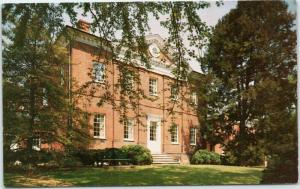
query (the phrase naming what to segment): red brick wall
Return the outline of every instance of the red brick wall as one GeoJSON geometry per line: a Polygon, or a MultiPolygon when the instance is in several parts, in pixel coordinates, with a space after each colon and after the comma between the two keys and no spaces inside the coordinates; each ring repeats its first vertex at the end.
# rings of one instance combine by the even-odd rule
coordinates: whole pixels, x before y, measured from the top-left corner
{"type": "MultiPolygon", "coordinates": [[[[170,93],[170,84],[173,80],[169,77],[161,75],[141,69],[139,69],[141,79],[141,83],[138,87],[144,90],[146,95],[149,95],[149,78],[156,78],[158,81],[158,97],[153,97],[155,101],[144,99],[140,101],[139,112],[143,114],[151,114],[160,115],[164,121],[161,124],[162,153],[180,154],[184,154],[193,150],[193,146],[190,145],[189,138],[189,132],[190,128],[199,125],[197,114],[193,106],[179,98],[178,106],[174,106],[175,116],[174,122],[179,125],[178,134],[178,144],[172,144],[169,129],[171,125],[171,117],[167,109],[173,106],[169,99],[170,93]]],[[[124,141],[123,136],[123,124],[119,123],[119,112],[113,109],[112,104],[104,104],[102,107],[96,106],[100,96],[106,91],[110,91],[116,102],[118,104],[119,96],[116,90],[113,86],[113,83],[117,83],[118,75],[118,71],[117,66],[111,63],[107,63],[106,68],[107,82],[110,86],[105,89],[105,85],[94,85],[97,91],[94,95],[97,97],[90,97],[82,98],[78,106],[93,114],[99,113],[105,115],[105,124],[106,139],[93,139],[90,148],[97,148],[120,147],[129,144],[140,144],[147,147],[147,134],[146,121],[146,117],[142,117],[141,120],[144,125],[140,124],[136,124],[134,128],[134,141],[132,142],[124,141]]],[[[74,43],[71,52],[72,55],[71,59],[73,82],[73,91],[87,82],[92,80],[88,74],[92,68],[92,62],[99,57],[93,56],[94,48],[88,45],[80,43],[74,43]]],[[[185,93],[185,98],[189,99],[190,97],[189,87],[186,86],[182,89],[185,93]]],[[[135,117],[134,111],[129,111],[128,117],[135,117]]],[[[90,123],[93,124],[93,118],[91,118],[90,123]]],[[[93,133],[93,128],[91,128],[91,136],[93,133]]]]}

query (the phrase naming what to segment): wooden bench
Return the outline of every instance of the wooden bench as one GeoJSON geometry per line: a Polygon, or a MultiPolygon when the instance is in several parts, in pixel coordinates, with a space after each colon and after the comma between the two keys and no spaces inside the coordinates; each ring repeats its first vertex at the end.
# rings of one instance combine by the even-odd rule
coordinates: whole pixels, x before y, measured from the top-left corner
{"type": "Polygon", "coordinates": [[[101,167],[102,167],[104,162],[108,162],[109,165],[111,165],[111,163],[117,162],[115,163],[120,162],[126,162],[127,160],[128,164],[131,159],[102,159],[100,163],[101,163],[101,167]]]}

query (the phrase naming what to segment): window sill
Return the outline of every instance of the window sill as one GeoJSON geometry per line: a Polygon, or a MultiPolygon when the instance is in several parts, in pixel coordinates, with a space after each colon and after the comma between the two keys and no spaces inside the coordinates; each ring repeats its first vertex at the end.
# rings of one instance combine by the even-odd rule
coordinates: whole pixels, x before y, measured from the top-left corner
{"type": "Polygon", "coordinates": [[[196,144],[189,144],[192,146],[196,146],[196,144]]]}
{"type": "Polygon", "coordinates": [[[158,94],[148,94],[151,96],[158,97],[158,94]]]}
{"type": "Polygon", "coordinates": [[[96,139],[105,140],[107,139],[104,137],[100,137],[95,136],[92,138],[96,139]]]}
{"type": "Polygon", "coordinates": [[[124,139],[124,142],[134,142],[134,140],[132,139],[124,139]]]}
{"type": "Polygon", "coordinates": [[[177,142],[171,142],[172,145],[179,145],[179,143],[177,142]]]}
{"type": "Polygon", "coordinates": [[[94,80],[94,83],[103,84],[105,84],[105,80],[101,81],[94,80]]]}

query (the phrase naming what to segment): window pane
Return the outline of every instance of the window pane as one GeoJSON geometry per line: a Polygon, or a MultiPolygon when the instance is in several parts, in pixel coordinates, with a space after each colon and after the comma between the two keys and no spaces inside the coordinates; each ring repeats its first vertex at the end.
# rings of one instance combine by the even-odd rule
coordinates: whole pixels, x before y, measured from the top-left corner
{"type": "Polygon", "coordinates": [[[171,135],[171,142],[173,143],[177,143],[178,141],[178,126],[176,126],[172,128],[171,135]]]}
{"type": "Polygon", "coordinates": [[[100,82],[105,80],[105,65],[101,63],[94,63],[93,67],[94,71],[94,73],[95,81],[100,82]]]}
{"type": "Polygon", "coordinates": [[[156,95],[157,93],[157,80],[155,79],[150,79],[149,82],[149,91],[150,95],[156,95]]]}
{"type": "Polygon", "coordinates": [[[41,145],[41,138],[33,138],[32,143],[32,148],[33,150],[40,151],[41,145]]]}
{"type": "Polygon", "coordinates": [[[96,137],[105,138],[105,130],[104,115],[103,115],[98,114],[94,116],[94,136],[96,137]]]}
{"type": "Polygon", "coordinates": [[[150,124],[150,140],[152,141],[156,141],[157,135],[157,122],[155,122],[151,121],[150,124]]]}
{"type": "Polygon", "coordinates": [[[194,105],[197,105],[197,96],[196,92],[193,92],[191,96],[191,100],[194,105]]]}
{"type": "Polygon", "coordinates": [[[191,144],[195,145],[196,143],[196,129],[195,128],[191,128],[190,131],[190,144],[191,144]]]}
{"type": "Polygon", "coordinates": [[[133,140],[133,129],[134,125],[133,124],[133,120],[127,120],[129,121],[124,121],[124,139],[133,140]]]}

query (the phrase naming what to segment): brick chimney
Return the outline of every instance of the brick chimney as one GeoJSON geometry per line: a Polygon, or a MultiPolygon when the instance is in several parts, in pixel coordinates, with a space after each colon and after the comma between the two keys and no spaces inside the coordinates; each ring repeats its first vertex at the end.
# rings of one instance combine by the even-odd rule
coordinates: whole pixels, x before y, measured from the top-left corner
{"type": "Polygon", "coordinates": [[[77,24],[78,29],[79,29],[85,32],[89,33],[90,29],[90,23],[80,19],[77,24]]]}

